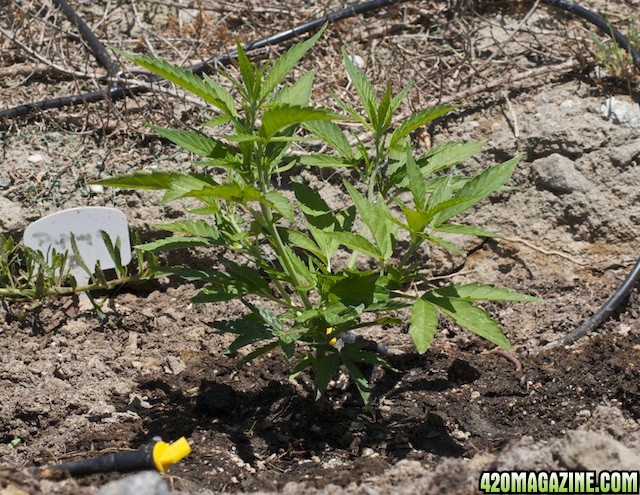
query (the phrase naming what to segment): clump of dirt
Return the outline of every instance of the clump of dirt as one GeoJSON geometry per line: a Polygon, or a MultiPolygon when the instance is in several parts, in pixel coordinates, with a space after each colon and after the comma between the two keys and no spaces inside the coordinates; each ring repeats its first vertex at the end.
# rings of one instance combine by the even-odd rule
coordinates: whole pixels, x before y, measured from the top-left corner
{"type": "MultiPolygon", "coordinates": [[[[242,304],[196,305],[189,301],[198,288],[169,278],[109,293],[104,321],[69,297],[44,302],[41,306],[13,302],[0,308],[0,336],[5,350],[0,369],[0,492],[10,494],[91,494],[122,475],[111,474],[78,479],[41,479],[26,468],[139,447],[158,435],[169,441],[185,435],[194,453],[172,468],[165,481],[175,493],[293,493],[360,494],[477,493],[480,471],[492,469],[637,469],[640,440],[640,295],[637,288],[598,331],[567,348],[539,349],[576,328],[607,300],[630,270],[640,249],[637,233],[640,215],[640,136],[636,128],[602,110],[610,95],[633,105],[625,90],[632,87],[637,101],[637,81],[620,82],[601,76],[606,69],[594,66],[590,42],[582,24],[548,8],[503,10],[480,3],[477,13],[468,2],[404,2],[398,6],[333,25],[301,68],[318,70],[317,98],[329,101],[328,89],[343,93],[349,83],[339,65],[341,48],[362,57],[364,69],[379,88],[389,79],[399,88],[410,78],[416,81],[411,107],[464,98],[467,107],[415,137],[426,147],[448,140],[486,140],[482,153],[460,167],[464,174],[520,153],[522,160],[511,184],[515,190],[500,192],[462,219],[503,234],[497,239],[450,239],[469,253],[463,257],[435,250],[422,253],[426,270],[456,282],[480,281],[508,287],[542,298],[531,304],[486,304],[486,308],[503,324],[515,352],[497,353],[485,342],[445,321],[430,351],[422,356],[415,354],[405,328],[376,329],[365,334],[403,352],[390,358],[398,372],[369,368],[375,400],[364,409],[353,386],[338,376],[323,399],[316,402],[308,379],[289,380],[290,367],[278,354],[269,354],[244,367],[223,352],[231,340],[214,332],[208,323],[242,314],[242,304]]],[[[19,236],[28,223],[49,212],[80,205],[118,206],[145,240],[157,236],[150,225],[186,215],[179,205],[159,207],[157,193],[89,190],[88,180],[136,170],[200,170],[192,158],[152,136],[141,124],[146,117],[161,125],[192,125],[207,118],[206,110],[158,92],[125,103],[61,110],[9,123],[3,136],[0,175],[0,231],[19,236]]],[[[138,10],[97,3],[78,9],[106,38],[182,61],[198,61],[230,37],[250,40],[318,15],[334,4],[312,2],[288,7],[218,2],[188,11],[176,3],[139,2],[138,10]],[[196,20],[224,28],[217,36],[201,37],[196,20]],[[176,38],[157,37],[165,29],[176,38]]],[[[76,91],[77,80],[38,68],[29,76],[18,70],[27,54],[4,38],[2,68],[15,71],[0,87],[2,105],[76,91]]],[[[5,20],[18,36],[31,40],[37,27],[52,44],[41,48],[47,56],[72,55],[48,29],[62,21],[57,13],[45,27],[18,4],[5,20]]],[[[592,1],[591,8],[610,9],[613,21],[639,22],[631,2],[592,1]]],[[[305,170],[303,178],[321,186],[325,196],[339,200],[339,182],[305,170]]],[[[80,71],[91,56],[80,52],[63,60],[80,71]]],[[[177,256],[203,266],[209,263],[206,253],[190,252],[177,256]]]]}

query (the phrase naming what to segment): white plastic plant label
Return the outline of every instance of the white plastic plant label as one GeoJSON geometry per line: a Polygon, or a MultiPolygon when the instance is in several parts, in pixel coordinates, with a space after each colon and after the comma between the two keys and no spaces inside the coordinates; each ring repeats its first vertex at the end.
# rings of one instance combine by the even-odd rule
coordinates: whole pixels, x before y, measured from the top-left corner
{"type": "Polygon", "coordinates": [[[23,240],[25,245],[42,253],[49,262],[53,250],[59,253],[67,252],[69,259],[69,269],[79,285],[86,285],[90,278],[86,271],[74,260],[71,239],[71,235],[75,238],[79,253],[84,263],[90,270],[94,269],[98,260],[102,269],[115,268],[115,264],[104,242],[101,231],[107,233],[114,247],[118,238],[120,239],[120,253],[122,266],[127,265],[131,260],[131,251],[128,224],[124,213],[117,209],[105,207],[82,207],[60,211],[44,217],[29,225],[25,231],[23,240]]]}

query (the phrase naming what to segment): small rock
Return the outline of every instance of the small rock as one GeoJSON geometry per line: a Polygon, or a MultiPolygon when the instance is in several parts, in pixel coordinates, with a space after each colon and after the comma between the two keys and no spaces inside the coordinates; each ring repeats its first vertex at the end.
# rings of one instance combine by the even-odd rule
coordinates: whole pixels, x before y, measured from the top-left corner
{"type": "Polygon", "coordinates": [[[186,364],[179,357],[171,356],[167,356],[167,360],[171,373],[176,376],[186,370],[186,364]]]}
{"type": "Polygon", "coordinates": [[[575,168],[572,160],[560,154],[555,153],[548,156],[535,160],[531,165],[535,182],[540,189],[545,189],[560,195],[580,191],[585,192],[593,188],[592,184],[575,168]]]}
{"type": "Polygon", "coordinates": [[[23,230],[26,225],[26,213],[20,204],[12,201],[0,195],[0,232],[8,233],[23,230]]]}
{"type": "Polygon", "coordinates": [[[352,61],[354,65],[360,69],[361,69],[365,66],[365,62],[363,58],[361,56],[357,55],[349,55],[350,60],[352,61]]]}
{"type": "Polygon", "coordinates": [[[107,484],[98,490],[95,495],[128,495],[132,494],[141,495],[170,495],[169,489],[159,473],[152,471],[146,471],[134,475],[128,476],[124,478],[107,484]]]}
{"type": "Polygon", "coordinates": [[[621,99],[614,97],[610,97],[605,100],[601,107],[601,112],[603,117],[608,120],[611,120],[614,124],[625,125],[640,133],[640,105],[634,102],[621,99]]]}
{"type": "Polygon", "coordinates": [[[42,154],[38,153],[34,153],[34,154],[28,156],[27,160],[31,163],[38,163],[44,160],[44,158],[42,154]]]}
{"type": "Polygon", "coordinates": [[[620,146],[612,147],[609,156],[611,161],[614,166],[624,168],[630,166],[636,162],[640,162],[640,140],[635,140],[627,144],[620,146]]]}
{"type": "Polygon", "coordinates": [[[104,191],[104,186],[99,184],[92,184],[88,186],[89,190],[92,194],[102,194],[104,191]]]}
{"type": "Polygon", "coordinates": [[[372,457],[375,453],[375,452],[372,448],[368,447],[366,447],[362,449],[361,454],[362,457],[372,457]]]}
{"type": "Polygon", "coordinates": [[[565,110],[573,108],[575,105],[573,101],[574,100],[566,100],[564,101],[559,104],[560,109],[565,109],[565,110]]]}
{"type": "Polygon", "coordinates": [[[0,188],[4,189],[10,186],[12,182],[11,177],[6,172],[2,171],[1,173],[0,171],[0,188]]]}

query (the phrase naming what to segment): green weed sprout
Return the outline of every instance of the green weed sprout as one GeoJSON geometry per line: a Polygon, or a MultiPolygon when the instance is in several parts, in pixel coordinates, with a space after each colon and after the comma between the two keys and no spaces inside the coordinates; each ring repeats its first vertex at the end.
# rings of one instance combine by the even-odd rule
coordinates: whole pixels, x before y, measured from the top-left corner
{"type": "Polygon", "coordinates": [[[506,183],[517,164],[517,158],[490,167],[475,177],[462,177],[451,172],[454,167],[477,152],[483,143],[447,143],[415,157],[410,134],[454,109],[450,106],[437,106],[414,113],[397,126],[392,118],[411,89],[411,83],[394,95],[390,83],[380,95],[345,53],[343,62],[361,105],[361,109],[335,96],[341,114],[310,104],[314,72],[307,72],[290,84],[284,81],[322,32],[291,48],[274,62],[261,65],[251,62],[238,43],[239,78],[220,68],[219,75],[231,82],[231,92],[207,75],[202,78],[161,60],[144,55],[123,53],[125,57],[203,99],[219,113],[203,126],[221,129],[224,139],[216,139],[203,132],[153,127],[158,134],[200,157],[205,174],[168,171],[140,172],[101,180],[97,183],[120,188],[164,190],[163,204],[183,198],[196,198],[201,206],[191,212],[201,217],[157,226],[176,235],[138,247],[152,252],[203,246],[220,248],[209,270],[174,266],[173,273],[206,284],[193,300],[203,303],[240,299],[248,311],[242,318],[210,323],[216,330],[237,335],[228,351],[233,353],[251,345],[244,363],[278,348],[292,364],[292,377],[311,368],[319,399],[341,365],[350,374],[365,404],[371,401],[370,387],[359,367],[362,363],[390,366],[383,356],[364,348],[361,342],[333,345],[345,332],[370,326],[389,325],[402,327],[404,321],[392,315],[406,308],[410,313],[409,332],[419,353],[429,350],[441,315],[447,315],[461,326],[501,347],[510,348],[502,329],[475,301],[531,301],[535,299],[506,289],[475,283],[436,288],[421,275],[421,261],[412,259],[425,241],[459,252],[454,245],[441,237],[441,233],[487,236],[496,235],[476,227],[453,223],[451,219],[476,205],[506,183]],[[343,171],[347,205],[332,205],[295,174],[286,187],[277,187],[279,175],[296,167],[318,167],[343,171]],[[291,144],[316,140],[330,147],[331,153],[293,154],[291,144]],[[415,295],[407,290],[424,281],[429,288],[415,295]],[[370,136],[370,143],[356,138],[365,130],[370,136]]]}
{"type": "MultiPolygon", "coordinates": [[[[113,242],[105,232],[101,232],[104,243],[115,266],[113,276],[107,276],[98,263],[92,270],[88,267],[80,255],[75,238],[71,236],[72,251],[45,253],[35,250],[15,241],[12,236],[0,234],[0,299],[30,301],[86,292],[99,315],[103,314],[89,293],[94,290],[109,290],[127,283],[149,279],[161,275],[156,256],[151,252],[136,250],[137,268],[134,272],[121,264],[120,239],[113,242]],[[69,268],[71,261],[78,264],[89,276],[89,283],[85,285],[78,285],[69,268]]],[[[134,232],[133,237],[139,241],[139,237],[134,232]]]]}

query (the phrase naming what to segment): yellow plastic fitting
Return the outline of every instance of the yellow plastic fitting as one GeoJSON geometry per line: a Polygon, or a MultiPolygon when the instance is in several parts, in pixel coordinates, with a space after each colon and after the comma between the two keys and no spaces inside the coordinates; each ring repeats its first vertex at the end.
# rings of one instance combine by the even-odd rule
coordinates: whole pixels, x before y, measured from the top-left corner
{"type": "Polygon", "coordinates": [[[181,437],[180,439],[170,444],[159,440],[154,446],[153,451],[153,459],[156,469],[160,472],[165,472],[173,465],[191,453],[191,448],[185,437],[181,437]]]}
{"type": "MultiPolygon", "coordinates": [[[[329,344],[334,347],[337,341],[337,338],[333,337],[329,342],[329,344]]],[[[326,330],[326,335],[330,335],[333,331],[333,327],[328,327],[326,330]]]]}

